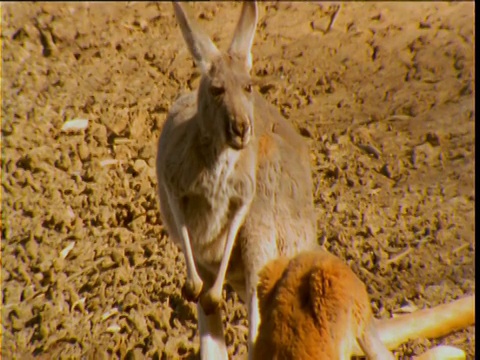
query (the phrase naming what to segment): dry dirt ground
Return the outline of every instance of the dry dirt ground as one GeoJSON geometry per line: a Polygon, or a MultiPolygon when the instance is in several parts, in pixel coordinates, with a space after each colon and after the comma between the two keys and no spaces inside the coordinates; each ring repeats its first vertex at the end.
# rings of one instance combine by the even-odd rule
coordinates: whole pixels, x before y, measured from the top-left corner
{"type": "MultiPolygon", "coordinates": [[[[2,267],[2,350],[4,359],[25,359],[32,355],[42,359],[194,358],[198,347],[195,306],[181,298],[180,289],[185,277],[184,256],[173,246],[162,226],[158,208],[154,170],[156,143],[170,105],[179,93],[197,86],[198,74],[184,44],[169,3],[90,3],[2,3],[2,267]],[[78,118],[90,120],[86,131],[61,132],[63,122],[78,118]]],[[[376,317],[387,318],[402,311],[434,306],[475,292],[474,237],[474,2],[440,3],[342,3],[332,26],[328,26],[337,7],[331,3],[281,3],[260,3],[258,28],[253,48],[255,87],[295,125],[311,146],[319,243],[344,259],[367,285],[376,317]]],[[[223,49],[227,47],[241,8],[238,3],[195,3],[192,8],[200,23],[223,49]]],[[[246,312],[236,295],[226,288],[226,337],[232,358],[240,358],[246,353],[246,312]]],[[[437,341],[412,341],[395,352],[401,358],[408,358],[437,343],[457,345],[474,358],[474,326],[437,341]]]]}

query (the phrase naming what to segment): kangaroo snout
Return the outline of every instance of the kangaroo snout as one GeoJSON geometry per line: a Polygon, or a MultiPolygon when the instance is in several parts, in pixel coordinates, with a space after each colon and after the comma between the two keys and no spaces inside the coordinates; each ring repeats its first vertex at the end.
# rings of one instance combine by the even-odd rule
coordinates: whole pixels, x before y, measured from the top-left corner
{"type": "Polygon", "coordinates": [[[238,150],[243,148],[247,146],[251,138],[252,127],[248,118],[240,119],[236,118],[229,121],[228,133],[228,141],[230,146],[238,150]]]}
{"type": "Polygon", "coordinates": [[[242,138],[242,139],[246,137],[248,134],[250,130],[250,124],[246,121],[234,121],[231,126],[233,134],[242,138]]]}

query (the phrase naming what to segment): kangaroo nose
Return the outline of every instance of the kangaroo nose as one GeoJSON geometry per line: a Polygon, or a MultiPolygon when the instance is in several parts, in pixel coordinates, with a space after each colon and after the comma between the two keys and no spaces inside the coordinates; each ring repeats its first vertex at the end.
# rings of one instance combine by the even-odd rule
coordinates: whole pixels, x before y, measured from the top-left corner
{"type": "Polygon", "coordinates": [[[232,125],[232,130],[234,134],[242,138],[246,137],[245,136],[248,132],[250,127],[248,123],[245,121],[234,121],[232,125]]]}

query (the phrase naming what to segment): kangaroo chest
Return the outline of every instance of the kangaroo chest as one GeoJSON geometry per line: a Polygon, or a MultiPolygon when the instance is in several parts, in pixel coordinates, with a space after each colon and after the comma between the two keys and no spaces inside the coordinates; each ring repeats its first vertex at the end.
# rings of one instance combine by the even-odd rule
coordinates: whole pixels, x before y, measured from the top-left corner
{"type": "Polygon", "coordinates": [[[182,189],[180,199],[180,209],[183,213],[189,234],[192,247],[198,261],[205,264],[213,264],[219,262],[223,253],[228,232],[232,219],[240,205],[251,200],[255,191],[255,174],[254,167],[247,169],[240,166],[241,157],[241,151],[228,150],[218,156],[217,161],[210,166],[205,166],[195,172],[194,168],[189,168],[195,176],[191,178],[189,183],[182,184],[182,189]]]}

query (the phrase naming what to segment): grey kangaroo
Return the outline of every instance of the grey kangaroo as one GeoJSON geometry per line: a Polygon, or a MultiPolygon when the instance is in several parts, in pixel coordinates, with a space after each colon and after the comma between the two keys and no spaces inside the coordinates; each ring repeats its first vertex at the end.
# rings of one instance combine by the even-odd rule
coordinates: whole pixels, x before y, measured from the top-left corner
{"type": "Polygon", "coordinates": [[[249,358],[256,338],[259,324],[259,309],[257,295],[258,272],[271,260],[281,256],[291,257],[302,251],[314,248],[316,244],[316,230],[312,192],[312,182],[308,146],[289,122],[280,115],[279,111],[253,89],[250,73],[252,66],[251,50],[257,22],[257,6],[255,2],[245,2],[229,48],[226,53],[220,52],[215,45],[187,13],[186,4],[174,3],[174,12],[188,49],[201,72],[200,84],[197,91],[181,96],[172,106],[158,142],[157,165],[158,188],[162,218],[171,238],[182,250],[186,260],[187,278],[182,292],[188,299],[197,301],[200,342],[200,355],[202,359],[228,359],[221,314],[222,287],[226,279],[247,306],[249,325],[249,358]]]}

